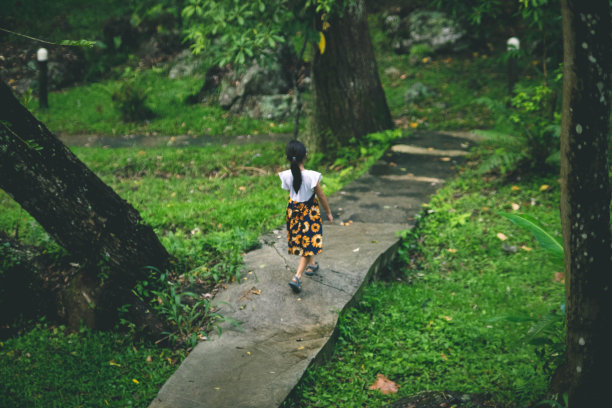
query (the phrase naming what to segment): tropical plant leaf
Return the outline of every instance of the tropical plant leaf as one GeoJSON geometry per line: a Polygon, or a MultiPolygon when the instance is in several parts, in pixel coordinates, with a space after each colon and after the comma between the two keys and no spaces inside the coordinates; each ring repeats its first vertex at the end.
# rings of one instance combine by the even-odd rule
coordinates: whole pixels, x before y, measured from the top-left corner
{"type": "Polygon", "coordinates": [[[558,323],[563,321],[564,318],[563,315],[555,313],[549,313],[544,315],[532,326],[531,326],[526,335],[526,341],[530,344],[548,344],[552,343],[552,339],[550,337],[546,332],[553,326],[558,323]]]}
{"type": "Polygon", "coordinates": [[[564,253],[562,242],[545,229],[537,219],[527,214],[498,213],[498,214],[507,218],[515,224],[531,232],[541,246],[551,254],[555,260],[563,261],[564,253]]]}

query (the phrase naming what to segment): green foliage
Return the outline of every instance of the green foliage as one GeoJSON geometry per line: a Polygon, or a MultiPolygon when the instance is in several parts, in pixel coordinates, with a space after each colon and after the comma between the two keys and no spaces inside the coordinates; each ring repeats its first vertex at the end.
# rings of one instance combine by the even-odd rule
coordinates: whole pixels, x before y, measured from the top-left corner
{"type": "MultiPolygon", "coordinates": [[[[153,276],[159,277],[157,282],[143,281],[138,284],[133,291],[142,301],[149,303],[152,309],[159,315],[165,318],[170,331],[166,333],[171,344],[180,346],[193,347],[218,323],[227,320],[218,313],[211,303],[211,293],[199,295],[187,288],[194,287],[194,276],[190,276],[187,282],[181,282],[181,279],[173,279],[168,271],[161,273],[153,270],[153,276]]],[[[123,325],[130,326],[131,322],[122,319],[123,325]]]]}
{"type": "Polygon", "coordinates": [[[228,64],[243,65],[248,62],[263,56],[265,60],[281,43],[293,44],[294,38],[306,36],[311,41],[320,37],[311,28],[315,15],[319,15],[324,28],[333,12],[340,15],[349,2],[344,0],[307,0],[301,3],[282,2],[267,0],[248,1],[230,0],[217,1],[209,0],[188,0],[188,4],[183,8],[182,15],[185,21],[185,33],[195,54],[198,54],[205,50],[209,54],[213,55],[216,62],[221,66],[228,64]]]}
{"type": "Polygon", "coordinates": [[[149,119],[155,116],[154,112],[146,105],[146,101],[151,88],[145,89],[139,86],[135,80],[131,79],[127,79],[120,87],[119,89],[112,94],[112,100],[115,107],[120,113],[123,121],[130,122],[137,122],[149,119]]]}
{"type": "MultiPolygon", "coordinates": [[[[548,171],[558,168],[560,156],[560,115],[555,113],[556,91],[547,85],[517,84],[515,95],[510,98],[510,107],[502,100],[496,100],[486,97],[477,98],[476,102],[482,104],[492,111],[496,118],[495,130],[477,132],[485,138],[485,143],[493,150],[493,154],[484,160],[480,169],[481,173],[497,170],[503,174],[514,171],[548,171]]],[[[556,79],[555,85],[560,84],[561,78],[559,74],[556,79]]]]}
{"type": "Polygon", "coordinates": [[[433,54],[433,49],[429,46],[426,44],[414,44],[410,49],[409,56],[415,58],[419,60],[425,57],[429,56],[433,54]]]}
{"type": "Polygon", "coordinates": [[[197,0],[189,0],[182,13],[186,26],[186,38],[191,42],[194,53],[198,54],[204,50],[217,56],[217,61],[220,66],[230,63],[243,64],[248,60],[252,60],[254,56],[268,50],[273,50],[277,44],[285,42],[286,39],[282,24],[287,22],[291,13],[282,5],[261,0],[245,2],[234,0],[223,1],[197,0]]]}
{"type": "Polygon", "coordinates": [[[439,191],[424,208],[416,229],[405,233],[400,252],[403,261],[396,269],[403,282],[378,282],[368,287],[358,305],[340,316],[338,343],[329,362],[307,372],[305,380],[298,390],[296,398],[312,407],[343,406],[385,406],[397,399],[427,390],[449,390],[464,393],[486,394],[498,405],[529,406],[545,397],[556,356],[549,342],[544,357],[542,342],[563,337],[563,328],[548,317],[549,310],[557,309],[564,295],[564,285],[554,280],[555,266],[544,251],[529,250],[534,238],[526,231],[509,229],[507,221],[496,213],[507,210],[514,203],[524,206],[545,225],[558,225],[558,189],[540,191],[540,184],[553,182],[546,179],[533,179],[517,183],[518,189],[497,180],[485,180],[472,170],[466,172],[439,191]],[[386,395],[368,389],[380,372],[401,386],[397,395],[386,395]],[[492,319],[501,315],[519,316],[523,319],[492,319]],[[501,231],[508,239],[503,242],[496,236],[501,231]],[[506,246],[517,247],[516,252],[508,250],[506,246]]]}
{"type": "Polygon", "coordinates": [[[528,214],[499,213],[499,215],[504,216],[518,226],[527,230],[532,233],[542,248],[548,251],[551,255],[554,261],[563,265],[564,254],[563,245],[560,239],[545,229],[543,225],[536,219],[528,214]]]}

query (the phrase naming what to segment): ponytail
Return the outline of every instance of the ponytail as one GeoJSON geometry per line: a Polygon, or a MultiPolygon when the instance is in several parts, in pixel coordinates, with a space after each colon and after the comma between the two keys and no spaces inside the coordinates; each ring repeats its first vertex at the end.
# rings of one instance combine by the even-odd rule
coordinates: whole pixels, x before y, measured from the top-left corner
{"type": "Polygon", "coordinates": [[[294,140],[288,143],[286,147],[286,155],[287,159],[290,163],[292,176],[293,176],[293,188],[296,193],[298,192],[301,186],[302,182],[302,176],[300,168],[300,164],[304,161],[306,154],[306,148],[300,141],[294,140]]]}

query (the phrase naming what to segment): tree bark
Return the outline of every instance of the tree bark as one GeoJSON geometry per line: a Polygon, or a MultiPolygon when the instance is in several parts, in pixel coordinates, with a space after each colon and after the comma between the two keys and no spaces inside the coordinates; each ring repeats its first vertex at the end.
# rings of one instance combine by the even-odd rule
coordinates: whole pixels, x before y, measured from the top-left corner
{"type": "Polygon", "coordinates": [[[376,62],[370,37],[364,0],[357,0],[349,4],[341,16],[336,14],[329,19],[330,26],[325,30],[321,27],[320,16],[315,17],[317,29],[325,34],[326,46],[322,54],[315,44],[312,68],[313,92],[313,128],[317,150],[333,155],[338,147],[347,145],[352,138],[359,140],[366,134],[392,128],[394,127],[379,77],[376,62]]]}
{"type": "Polygon", "coordinates": [[[561,174],[562,178],[561,213],[564,243],[566,284],[566,364],[564,370],[567,377],[569,406],[577,408],[610,406],[609,392],[612,385],[612,348],[607,334],[612,324],[612,257],[610,223],[610,186],[608,160],[608,149],[610,102],[609,92],[610,52],[610,7],[608,1],[562,0],[564,50],[563,112],[561,142],[561,174]]]}
{"type": "Polygon", "coordinates": [[[0,186],[41,224],[50,236],[73,255],[84,261],[85,267],[69,281],[61,296],[68,320],[73,326],[83,321],[90,326],[100,328],[110,327],[115,321],[117,307],[131,300],[131,290],[137,282],[146,278],[148,274],[145,267],[150,266],[160,269],[165,268],[169,255],[159,241],[152,228],[144,223],[138,212],[93,173],[14,97],[8,86],[0,82],[0,186]]]}

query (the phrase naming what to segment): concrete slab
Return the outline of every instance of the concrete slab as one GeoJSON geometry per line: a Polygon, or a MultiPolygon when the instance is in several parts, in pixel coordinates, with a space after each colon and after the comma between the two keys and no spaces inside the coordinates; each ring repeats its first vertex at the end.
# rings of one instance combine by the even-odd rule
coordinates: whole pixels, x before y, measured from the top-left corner
{"type": "Polygon", "coordinates": [[[463,155],[455,155],[449,160],[442,160],[446,155],[418,154],[430,147],[439,150],[467,149],[473,143],[468,139],[430,132],[399,142],[416,148],[390,149],[370,171],[329,199],[337,220],[335,225],[324,224],[324,252],[316,258],[321,267],[317,275],[303,278],[303,291],[296,296],[287,285],[296,268],[299,257],[288,255],[284,229],[271,232],[261,237],[262,247],[245,255],[245,273],[240,283],[233,284],[217,295],[214,302],[221,306],[220,313],[241,323],[239,328],[227,323],[222,324],[222,336],[213,335],[208,341],[200,343],[165,384],[149,408],[260,407],[278,407],[288,396],[300,380],[308,366],[327,355],[332,348],[339,314],[356,300],[365,284],[393,261],[398,240],[397,232],[411,227],[414,217],[431,194],[452,174],[454,166],[462,159],[463,155]]]}

